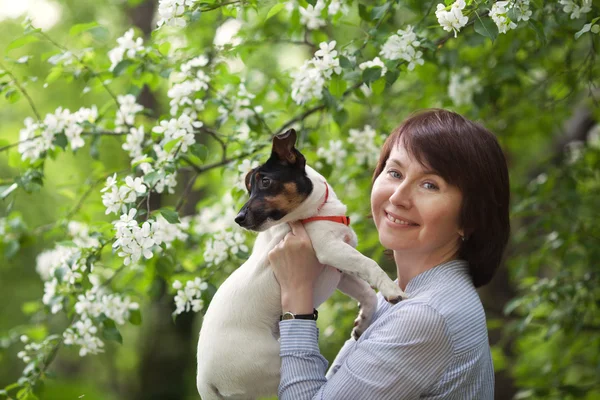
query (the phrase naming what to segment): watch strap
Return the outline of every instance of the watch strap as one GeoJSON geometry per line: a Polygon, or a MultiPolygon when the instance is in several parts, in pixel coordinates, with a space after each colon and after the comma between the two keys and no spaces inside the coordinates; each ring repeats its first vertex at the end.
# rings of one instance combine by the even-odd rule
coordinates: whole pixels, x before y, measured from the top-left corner
{"type": "Polygon", "coordinates": [[[311,314],[294,314],[290,312],[287,312],[280,316],[280,321],[284,320],[285,319],[297,319],[312,320],[316,321],[318,318],[318,311],[315,309],[313,309],[313,313],[311,314]],[[284,317],[288,316],[288,318],[284,317]]]}

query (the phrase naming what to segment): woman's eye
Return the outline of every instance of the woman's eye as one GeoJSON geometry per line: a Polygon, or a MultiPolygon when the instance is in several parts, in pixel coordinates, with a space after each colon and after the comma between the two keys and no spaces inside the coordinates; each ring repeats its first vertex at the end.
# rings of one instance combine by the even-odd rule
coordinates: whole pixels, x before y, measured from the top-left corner
{"type": "Polygon", "coordinates": [[[426,182],[422,185],[427,189],[433,190],[437,190],[439,188],[436,185],[430,182],[426,182]]]}
{"type": "Polygon", "coordinates": [[[399,179],[400,177],[401,179],[401,174],[398,172],[394,170],[389,170],[387,173],[393,178],[399,179]]]}
{"type": "Polygon", "coordinates": [[[269,178],[262,178],[261,182],[261,186],[264,188],[266,188],[270,185],[271,181],[269,178]]]}

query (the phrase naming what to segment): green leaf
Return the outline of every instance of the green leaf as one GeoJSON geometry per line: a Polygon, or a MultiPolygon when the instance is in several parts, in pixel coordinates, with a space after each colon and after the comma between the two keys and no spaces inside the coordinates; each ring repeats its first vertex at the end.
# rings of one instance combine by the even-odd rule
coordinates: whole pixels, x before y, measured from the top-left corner
{"type": "Polygon", "coordinates": [[[68,144],[68,140],[65,134],[61,132],[54,137],[53,144],[54,145],[61,147],[64,151],[68,144]]]}
{"type": "Polygon", "coordinates": [[[167,56],[171,47],[171,43],[169,42],[163,42],[163,43],[159,45],[158,49],[161,54],[167,56]]]}
{"type": "Polygon", "coordinates": [[[334,120],[339,127],[341,128],[347,121],[349,116],[347,111],[343,108],[335,111],[333,115],[334,120]]]}
{"type": "Polygon", "coordinates": [[[9,89],[5,94],[5,98],[12,104],[16,103],[20,98],[21,97],[21,93],[18,90],[14,89],[9,89]]]}
{"type": "Polygon", "coordinates": [[[40,41],[39,40],[38,36],[28,35],[16,39],[9,44],[4,52],[8,53],[12,50],[19,48],[27,44],[40,41]]]}
{"type": "Polygon", "coordinates": [[[143,180],[148,186],[153,187],[159,179],[160,181],[161,176],[158,172],[154,171],[151,172],[147,174],[145,174],[143,180]]]}
{"type": "Polygon", "coordinates": [[[332,95],[339,98],[343,95],[347,87],[347,82],[339,75],[334,75],[331,80],[329,86],[329,90],[332,95]]]}
{"type": "Polygon", "coordinates": [[[139,309],[135,309],[130,311],[130,315],[129,320],[133,325],[141,325],[142,321],[142,318],[141,313],[139,309]]]}
{"type": "Polygon", "coordinates": [[[285,7],[285,3],[278,3],[271,7],[271,8],[267,14],[265,21],[269,19],[281,11],[285,7]]]}
{"type": "Polygon", "coordinates": [[[150,157],[146,157],[141,159],[136,161],[136,162],[132,164],[132,168],[134,168],[143,163],[151,163],[155,160],[154,159],[150,157]]]}
{"type": "Polygon", "coordinates": [[[382,70],[382,68],[380,67],[372,67],[365,69],[362,74],[362,80],[367,84],[376,80],[380,78],[382,70]]]}
{"type": "Polygon", "coordinates": [[[116,326],[114,321],[110,319],[103,320],[102,336],[107,340],[113,340],[119,342],[121,345],[123,342],[122,336],[116,326]]]}
{"type": "Polygon", "coordinates": [[[308,4],[312,5],[314,7],[316,5],[317,1],[318,0],[306,0],[308,4]]]}
{"type": "Polygon", "coordinates": [[[339,57],[340,67],[344,69],[354,69],[354,66],[346,56],[340,55],[339,57]]]}
{"type": "Polygon", "coordinates": [[[529,24],[535,32],[538,40],[542,45],[546,45],[547,44],[547,40],[543,24],[538,21],[530,19],[529,24]]]}
{"type": "Polygon", "coordinates": [[[371,19],[376,21],[377,20],[381,19],[385,14],[391,4],[390,2],[386,2],[386,3],[380,6],[373,7],[371,11],[371,19]]]}
{"type": "Polygon", "coordinates": [[[52,68],[50,72],[46,78],[46,83],[51,83],[55,81],[62,75],[63,69],[61,66],[57,66],[53,68],[52,68]]]}
{"type": "Polygon", "coordinates": [[[168,222],[172,224],[179,223],[179,216],[177,212],[177,211],[167,208],[162,208],[156,211],[161,214],[168,222]]]}
{"type": "Polygon", "coordinates": [[[207,146],[204,145],[199,143],[195,143],[195,144],[191,146],[191,153],[195,156],[199,158],[202,162],[205,162],[208,156],[208,150],[207,146]]]}
{"type": "Polygon", "coordinates": [[[167,143],[164,145],[164,149],[166,152],[170,152],[180,141],[182,139],[178,138],[173,140],[172,140],[167,143]]]}
{"type": "Polygon", "coordinates": [[[88,23],[83,23],[75,25],[70,29],[69,34],[70,36],[74,37],[78,35],[95,27],[99,26],[98,22],[93,21],[88,23]]]}
{"type": "Polygon", "coordinates": [[[393,84],[397,79],[399,76],[399,71],[393,70],[388,70],[388,71],[385,76],[386,83],[388,87],[393,85],[393,84]]]}
{"type": "Polygon", "coordinates": [[[358,8],[359,6],[359,15],[362,20],[366,21],[370,21],[371,19],[371,17],[365,5],[359,3],[358,8]]]}
{"type": "Polygon", "coordinates": [[[386,80],[383,78],[381,78],[372,83],[371,88],[374,94],[378,95],[382,93],[384,90],[386,86],[386,80]]]}
{"type": "Polygon", "coordinates": [[[474,24],[474,30],[481,35],[490,38],[494,42],[498,35],[498,30],[495,24],[490,18],[486,18],[482,20],[478,13],[476,13],[477,17],[474,24]]]}
{"type": "Polygon", "coordinates": [[[125,59],[118,63],[115,67],[112,72],[113,72],[114,76],[121,76],[130,65],[134,64],[134,61],[127,59],[125,59]]]}

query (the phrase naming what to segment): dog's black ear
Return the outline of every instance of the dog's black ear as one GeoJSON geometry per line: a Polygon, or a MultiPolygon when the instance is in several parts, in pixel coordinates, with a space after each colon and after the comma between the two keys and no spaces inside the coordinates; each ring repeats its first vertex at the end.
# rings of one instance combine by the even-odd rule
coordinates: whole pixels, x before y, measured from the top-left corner
{"type": "Polygon", "coordinates": [[[297,137],[295,129],[290,129],[279,135],[273,137],[272,153],[271,157],[275,157],[279,160],[287,164],[294,165],[303,168],[305,167],[306,161],[304,157],[295,147],[295,144],[297,137]]]}

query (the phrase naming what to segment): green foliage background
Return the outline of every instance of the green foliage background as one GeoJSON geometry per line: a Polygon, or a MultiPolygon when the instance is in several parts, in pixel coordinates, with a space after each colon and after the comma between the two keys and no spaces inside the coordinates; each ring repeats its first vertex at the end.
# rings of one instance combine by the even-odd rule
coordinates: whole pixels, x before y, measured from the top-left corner
{"type": "MultiPolygon", "coordinates": [[[[533,19],[506,34],[480,35],[471,23],[455,37],[440,28],[434,16],[436,1],[348,2],[349,16],[332,20],[325,28],[305,33],[298,14],[282,11],[267,19],[276,2],[249,1],[201,13],[198,19],[166,39],[155,31],[147,40],[176,45],[182,38],[188,43],[179,50],[190,57],[215,52],[212,44],[216,28],[229,18],[245,19],[241,46],[223,49],[223,55],[239,57],[246,67],[240,72],[231,72],[224,63],[215,68],[215,91],[244,80],[249,91],[257,96],[252,104],[264,106],[263,119],[250,118],[251,142],[236,141],[236,123],[218,121],[217,102],[208,106],[199,119],[223,133],[231,150],[250,150],[249,159],[264,160],[271,134],[299,115],[300,147],[311,165],[318,161],[317,151],[333,139],[347,140],[349,129],[361,129],[367,123],[385,135],[415,110],[430,107],[449,108],[481,122],[496,134],[510,161],[513,233],[503,272],[482,294],[487,311],[497,378],[497,398],[568,399],[600,399],[600,227],[600,139],[589,134],[599,119],[598,35],[588,33],[574,40],[583,23],[600,15],[600,8],[595,4],[589,18],[572,19],[555,4],[532,0],[533,19]],[[338,48],[353,47],[358,63],[373,59],[388,36],[411,23],[428,36],[423,41],[425,64],[410,72],[401,62],[386,76],[369,83],[374,94],[367,96],[353,86],[363,78],[355,65],[345,68],[343,78],[330,85],[324,99],[301,107],[291,101],[291,71],[312,55],[321,41],[337,40],[338,48]],[[471,103],[457,107],[447,94],[451,75],[465,67],[481,81],[471,103]],[[575,138],[583,142],[577,150],[566,151],[564,145],[575,138]],[[566,122],[579,118],[587,121],[582,129],[566,122]]],[[[17,338],[24,333],[37,340],[63,331],[70,321],[65,313],[49,316],[40,302],[44,286],[35,270],[35,255],[64,239],[66,218],[106,226],[115,218],[105,216],[98,185],[110,172],[130,169],[128,156],[121,149],[122,137],[102,137],[76,152],[58,151],[35,170],[43,172],[43,186],[14,148],[0,152],[0,193],[16,181],[20,187],[1,201],[0,215],[11,226],[0,243],[0,389],[17,381],[25,364],[15,356],[22,347],[17,338]],[[77,204],[93,188],[81,209],[77,204]]],[[[230,258],[216,270],[203,267],[202,240],[178,244],[170,251],[145,263],[143,269],[126,271],[112,283],[113,289],[132,293],[142,306],[142,325],[127,324],[121,331],[123,343],[108,343],[105,354],[80,358],[75,349],[61,348],[49,370],[49,376],[28,395],[46,399],[69,399],[85,395],[85,399],[195,398],[194,346],[177,350],[178,342],[153,329],[154,304],[160,300],[161,284],[200,276],[217,286],[244,258],[230,258]],[[186,386],[171,397],[147,393],[142,386],[144,344],[149,340],[166,343],[182,355],[179,374],[184,376],[186,386]]],[[[0,54],[5,54],[0,69],[11,71],[30,96],[42,116],[61,106],[73,110],[97,104],[108,120],[115,115],[111,97],[98,82],[110,78],[113,92],[139,94],[146,85],[158,101],[157,113],[140,117],[148,129],[168,112],[168,82],[161,74],[173,68],[163,46],[161,55],[122,66],[119,77],[109,73],[107,53],[132,22],[132,16],[143,1],[89,0],[61,1],[61,21],[45,34],[68,49],[86,49],[85,61],[101,74],[101,79],[52,66],[45,60],[58,49],[45,38],[34,34],[24,36],[19,20],[0,21],[0,54]],[[98,25],[77,33],[72,27],[97,20],[98,25]],[[34,56],[26,63],[16,62],[23,55],[34,56]]],[[[359,239],[359,250],[378,261],[393,277],[394,267],[384,256],[374,228],[368,219],[371,166],[358,164],[350,148],[342,169],[325,164],[321,170],[350,210],[359,239]]],[[[320,320],[322,352],[331,362],[352,328],[357,306],[338,293],[322,307],[320,320]]],[[[24,119],[33,113],[21,91],[11,91],[11,80],[4,74],[0,115],[0,148],[16,142],[24,119]]],[[[201,195],[195,211],[220,200],[227,178],[237,173],[233,165],[226,165],[199,176],[192,189],[201,195]]],[[[209,138],[201,138],[208,151],[207,159],[193,159],[203,166],[221,160],[220,144],[209,138]]],[[[186,182],[181,180],[174,195],[161,196],[161,206],[175,206],[185,191],[186,182]]],[[[483,17],[493,2],[471,1],[468,7],[477,8],[483,17]]],[[[105,264],[117,271],[122,261],[103,252],[105,264]]],[[[244,192],[237,192],[236,207],[244,203],[244,192]]],[[[196,336],[202,319],[198,317],[192,327],[196,336]]],[[[220,4],[209,1],[200,7],[211,8],[220,4]]]]}

